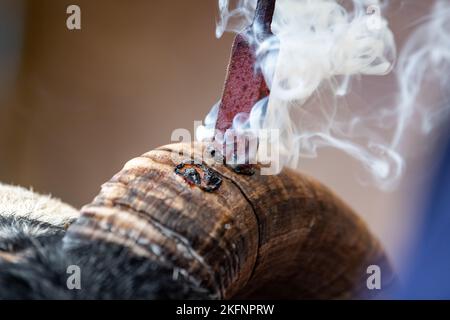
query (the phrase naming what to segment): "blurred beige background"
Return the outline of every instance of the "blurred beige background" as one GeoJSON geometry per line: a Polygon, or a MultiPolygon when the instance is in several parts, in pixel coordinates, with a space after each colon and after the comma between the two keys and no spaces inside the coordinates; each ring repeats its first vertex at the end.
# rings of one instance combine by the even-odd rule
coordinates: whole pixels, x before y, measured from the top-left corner
{"type": "MultiPolygon", "coordinates": [[[[41,193],[50,193],[77,207],[89,202],[97,193],[101,184],[118,171],[127,160],[150,149],[169,142],[172,129],[187,128],[193,130],[193,121],[202,119],[210,108],[220,97],[232,39],[230,34],[217,41],[214,33],[217,14],[216,0],[131,0],[102,0],[88,1],[42,0],[36,1],[0,0],[0,12],[9,19],[1,19],[0,66],[4,72],[0,79],[0,181],[29,187],[41,193]],[[82,8],[82,31],[69,31],[66,27],[66,6],[77,3],[82,8]]],[[[303,170],[329,185],[361,214],[386,246],[394,261],[399,261],[404,243],[415,219],[413,214],[420,198],[418,190],[426,184],[427,174],[421,174],[425,157],[410,159],[405,177],[396,191],[387,194],[372,186],[363,186],[357,181],[358,164],[346,156],[334,150],[323,150],[317,159],[304,161],[303,170]]],[[[400,46],[408,30],[407,25],[427,9],[427,4],[419,0],[397,1],[389,17],[400,46]]],[[[369,94],[375,96],[382,95],[385,88],[374,85],[369,94]]]]}

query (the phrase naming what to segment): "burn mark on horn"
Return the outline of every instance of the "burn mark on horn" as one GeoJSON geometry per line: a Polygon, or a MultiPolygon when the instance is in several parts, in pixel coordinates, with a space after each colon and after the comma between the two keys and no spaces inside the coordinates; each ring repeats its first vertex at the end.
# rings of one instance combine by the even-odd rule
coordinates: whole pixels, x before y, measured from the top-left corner
{"type": "Polygon", "coordinates": [[[208,192],[212,192],[216,190],[220,187],[222,183],[222,179],[218,173],[214,170],[210,168],[201,163],[196,162],[192,160],[188,160],[179,164],[175,168],[175,173],[183,177],[188,184],[197,186],[204,191],[208,192]]]}
{"type": "Polygon", "coordinates": [[[242,164],[238,165],[237,164],[234,168],[233,166],[233,171],[238,174],[250,176],[254,175],[256,172],[256,170],[254,166],[250,164],[242,164]]]}

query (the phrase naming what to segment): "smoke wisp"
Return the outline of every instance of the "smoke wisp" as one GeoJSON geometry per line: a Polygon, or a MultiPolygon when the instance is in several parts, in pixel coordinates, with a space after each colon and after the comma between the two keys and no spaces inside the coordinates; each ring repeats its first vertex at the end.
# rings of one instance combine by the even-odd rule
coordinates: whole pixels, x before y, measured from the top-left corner
{"type": "MultiPolygon", "coordinates": [[[[382,13],[390,8],[377,0],[352,0],[340,2],[335,0],[278,0],[272,25],[274,37],[259,41],[251,31],[246,33],[249,41],[256,46],[258,66],[263,73],[271,91],[270,98],[257,103],[249,116],[237,115],[233,124],[234,130],[256,132],[267,129],[276,129],[279,133],[277,143],[280,165],[299,169],[301,157],[315,157],[320,148],[330,147],[339,149],[356,159],[366,168],[378,186],[386,189],[394,187],[403,171],[405,163],[402,144],[407,128],[420,124],[421,133],[426,134],[432,131],[448,112],[449,104],[447,99],[450,56],[450,3],[444,0],[436,2],[431,14],[423,18],[409,37],[397,59],[396,46],[393,33],[382,13]],[[361,77],[372,76],[383,77],[393,70],[398,84],[391,90],[391,99],[368,101],[360,106],[347,102],[352,89],[361,77]],[[439,93],[437,98],[427,99],[424,90],[431,85],[439,93]]],[[[257,0],[240,0],[232,3],[228,0],[219,0],[219,18],[216,33],[219,38],[225,31],[238,33],[251,24],[257,0]]],[[[207,123],[197,133],[197,138],[202,140],[208,137],[207,130],[214,128],[217,104],[207,117],[207,123]]]]}

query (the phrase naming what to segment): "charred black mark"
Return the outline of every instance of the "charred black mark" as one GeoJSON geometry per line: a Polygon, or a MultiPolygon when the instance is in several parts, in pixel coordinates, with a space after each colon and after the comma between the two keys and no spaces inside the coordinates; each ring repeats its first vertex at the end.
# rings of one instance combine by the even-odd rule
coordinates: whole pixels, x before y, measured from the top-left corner
{"type": "MultiPolygon", "coordinates": [[[[246,154],[247,158],[245,162],[246,163],[228,165],[234,172],[238,174],[250,176],[255,175],[256,171],[253,165],[249,163],[248,158],[248,143],[246,146],[246,154]]],[[[235,162],[237,162],[237,154],[235,153],[234,152],[233,157],[235,162]]]]}
{"type": "Polygon", "coordinates": [[[196,168],[186,168],[183,174],[184,178],[191,184],[200,185],[201,183],[201,178],[199,173],[198,173],[196,168]]]}
{"type": "Polygon", "coordinates": [[[187,183],[191,185],[195,185],[207,192],[212,192],[218,189],[222,183],[222,179],[219,174],[215,171],[207,167],[203,164],[191,160],[177,165],[175,168],[175,173],[183,177],[187,183]]]}
{"type": "Polygon", "coordinates": [[[233,167],[233,169],[235,173],[244,175],[251,176],[255,174],[256,172],[255,167],[250,164],[240,164],[242,165],[237,165],[233,167]]]}
{"type": "MultiPolygon", "coordinates": [[[[255,166],[247,162],[243,164],[228,164],[225,158],[222,154],[224,153],[219,150],[216,150],[217,146],[209,146],[207,150],[208,150],[209,155],[214,158],[214,159],[217,163],[221,163],[226,166],[232,169],[235,173],[243,175],[251,176],[255,174],[256,172],[255,166]]],[[[234,160],[234,162],[237,162],[237,157],[236,153],[233,154],[234,160]]],[[[246,151],[248,154],[248,147],[246,151]]]]}

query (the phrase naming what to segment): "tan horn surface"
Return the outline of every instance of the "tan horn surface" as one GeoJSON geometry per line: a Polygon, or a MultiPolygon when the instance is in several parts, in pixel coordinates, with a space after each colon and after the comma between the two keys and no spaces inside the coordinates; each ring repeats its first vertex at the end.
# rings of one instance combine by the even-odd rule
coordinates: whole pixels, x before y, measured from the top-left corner
{"type": "Polygon", "coordinates": [[[195,283],[211,291],[219,298],[350,298],[366,296],[370,293],[366,286],[367,266],[375,264],[382,268],[384,282],[388,279],[391,272],[382,248],[361,219],[342,201],[320,183],[293,170],[285,169],[278,175],[260,175],[259,170],[252,176],[239,174],[227,166],[216,162],[204,166],[217,172],[222,181],[219,189],[208,192],[175,173],[176,165],[194,159],[200,162],[206,147],[202,144],[174,144],[151,151],[128,162],[122,170],[103,186],[100,193],[93,202],[82,209],[82,216],[68,231],[68,240],[95,239],[112,242],[128,247],[136,254],[157,260],[188,277],[195,283]],[[188,151],[180,155],[181,150],[188,151]]]}

